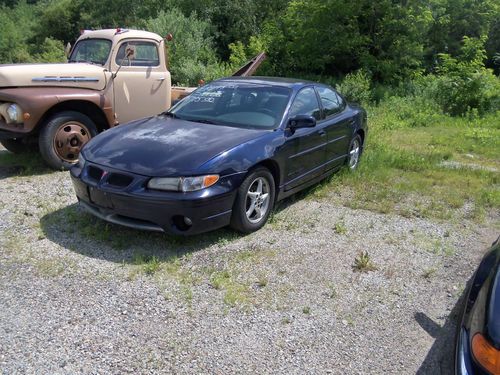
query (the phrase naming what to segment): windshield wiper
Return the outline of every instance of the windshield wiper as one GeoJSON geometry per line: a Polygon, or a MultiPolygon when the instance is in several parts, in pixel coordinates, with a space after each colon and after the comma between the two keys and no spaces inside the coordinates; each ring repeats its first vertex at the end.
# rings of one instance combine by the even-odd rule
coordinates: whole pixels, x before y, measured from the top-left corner
{"type": "Polygon", "coordinates": [[[197,122],[201,123],[210,124],[217,124],[215,125],[220,124],[211,120],[205,119],[190,119],[189,121],[197,122]]]}

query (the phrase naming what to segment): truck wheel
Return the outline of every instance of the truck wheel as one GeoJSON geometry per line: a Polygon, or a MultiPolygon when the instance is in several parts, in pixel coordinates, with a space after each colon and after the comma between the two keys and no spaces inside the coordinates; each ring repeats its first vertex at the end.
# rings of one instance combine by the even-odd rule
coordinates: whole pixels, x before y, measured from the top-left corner
{"type": "Polygon", "coordinates": [[[39,138],[39,147],[41,155],[50,167],[60,170],[62,169],[66,170],[78,162],[78,156],[81,149],[91,138],[97,134],[97,130],[95,125],[92,120],[82,113],[71,111],[66,111],[54,115],[41,130],[39,138]]]}
{"type": "Polygon", "coordinates": [[[19,154],[28,151],[28,147],[27,146],[23,141],[22,139],[3,139],[5,140],[0,140],[0,143],[9,151],[15,154],[19,154]]]}

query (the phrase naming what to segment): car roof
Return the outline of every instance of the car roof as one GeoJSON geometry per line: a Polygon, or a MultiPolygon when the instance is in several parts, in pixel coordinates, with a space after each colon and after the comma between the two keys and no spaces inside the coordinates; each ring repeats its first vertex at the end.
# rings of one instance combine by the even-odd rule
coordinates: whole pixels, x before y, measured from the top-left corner
{"type": "Polygon", "coordinates": [[[274,77],[254,76],[249,77],[231,77],[223,78],[216,81],[221,82],[244,82],[252,84],[260,84],[278,86],[286,87],[291,88],[298,88],[309,85],[313,84],[318,85],[323,85],[323,84],[307,80],[297,79],[292,78],[274,77]]]}

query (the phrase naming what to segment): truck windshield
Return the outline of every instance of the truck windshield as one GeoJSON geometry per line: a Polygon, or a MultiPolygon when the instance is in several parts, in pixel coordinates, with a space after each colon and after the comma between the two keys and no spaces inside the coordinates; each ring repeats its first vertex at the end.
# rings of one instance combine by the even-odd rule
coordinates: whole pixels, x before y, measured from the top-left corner
{"type": "Polygon", "coordinates": [[[106,62],[111,49],[111,41],[106,39],[83,39],[78,42],[74,47],[68,62],[72,63],[81,62],[88,62],[96,64],[104,65],[106,62]]]}
{"type": "Polygon", "coordinates": [[[259,129],[274,129],[280,124],[289,99],[291,90],[285,87],[281,87],[264,84],[228,81],[217,81],[201,87],[185,98],[176,105],[167,113],[171,116],[185,120],[209,124],[239,127],[259,129]]]}

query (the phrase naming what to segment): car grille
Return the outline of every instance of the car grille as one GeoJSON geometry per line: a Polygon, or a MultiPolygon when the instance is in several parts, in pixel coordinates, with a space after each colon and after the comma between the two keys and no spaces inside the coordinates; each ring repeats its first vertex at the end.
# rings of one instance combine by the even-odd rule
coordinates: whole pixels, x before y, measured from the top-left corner
{"type": "Polygon", "coordinates": [[[96,182],[100,181],[105,177],[104,183],[111,186],[120,188],[124,188],[128,186],[132,183],[134,179],[132,176],[124,174],[113,172],[105,173],[108,172],[96,166],[90,165],[87,170],[87,174],[90,179],[96,182]]]}
{"type": "Polygon", "coordinates": [[[97,181],[100,181],[104,172],[103,170],[97,167],[93,166],[89,166],[87,170],[87,173],[90,179],[97,181]]]}

